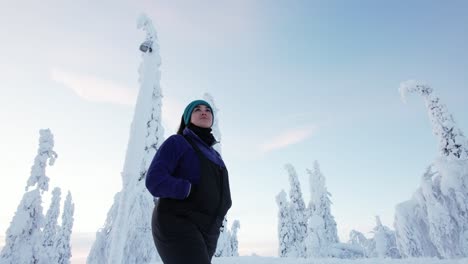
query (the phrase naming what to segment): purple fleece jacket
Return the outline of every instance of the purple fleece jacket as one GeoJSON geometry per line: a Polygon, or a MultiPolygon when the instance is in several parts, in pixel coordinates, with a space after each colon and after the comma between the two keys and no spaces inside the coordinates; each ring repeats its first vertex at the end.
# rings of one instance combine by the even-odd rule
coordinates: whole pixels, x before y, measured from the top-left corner
{"type": "Polygon", "coordinates": [[[191,184],[195,185],[199,183],[200,175],[200,164],[199,159],[195,151],[190,144],[184,137],[187,136],[199,147],[202,152],[208,159],[221,167],[226,167],[219,153],[200,139],[191,129],[185,127],[183,134],[184,136],[178,134],[170,136],[161,146],[157,152],[148,170],[146,177],[146,186],[149,191],[154,197],[179,199],[181,200],[185,198],[189,195],[191,184]]]}

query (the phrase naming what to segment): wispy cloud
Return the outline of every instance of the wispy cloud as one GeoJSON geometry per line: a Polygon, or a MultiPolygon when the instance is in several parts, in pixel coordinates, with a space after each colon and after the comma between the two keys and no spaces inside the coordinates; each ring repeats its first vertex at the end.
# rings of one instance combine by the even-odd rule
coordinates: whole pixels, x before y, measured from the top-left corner
{"type": "Polygon", "coordinates": [[[63,71],[58,69],[53,69],[51,72],[51,77],[55,82],[63,84],[66,87],[74,91],[79,96],[87,101],[112,103],[124,105],[134,105],[136,100],[137,93],[136,89],[131,88],[113,81],[90,75],[70,72],[63,71]]]}
{"type": "MultiPolygon", "coordinates": [[[[51,78],[58,83],[62,84],[67,88],[75,92],[78,96],[87,101],[102,103],[111,103],[130,106],[134,106],[136,102],[136,98],[138,93],[138,89],[133,89],[117,83],[113,81],[89,75],[64,71],[56,69],[51,70],[51,78]]],[[[164,97],[162,107],[162,120],[168,135],[175,133],[180,122],[180,120],[184,106],[181,102],[169,97],[164,97]]]]}
{"type": "Polygon", "coordinates": [[[263,153],[266,153],[275,150],[287,147],[287,146],[295,144],[300,142],[310,137],[317,130],[317,126],[308,126],[308,127],[292,129],[284,132],[281,134],[267,141],[260,145],[260,148],[263,153]]]}

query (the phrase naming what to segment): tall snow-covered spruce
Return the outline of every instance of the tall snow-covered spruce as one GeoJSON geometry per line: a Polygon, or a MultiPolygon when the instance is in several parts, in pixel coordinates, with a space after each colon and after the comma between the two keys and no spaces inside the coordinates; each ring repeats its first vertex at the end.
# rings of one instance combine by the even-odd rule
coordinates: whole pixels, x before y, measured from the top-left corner
{"type": "Polygon", "coordinates": [[[279,257],[284,257],[297,256],[297,252],[295,252],[295,247],[292,246],[294,239],[294,232],[290,206],[289,202],[287,200],[287,194],[283,189],[276,197],[276,202],[279,208],[278,217],[278,239],[279,243],[278,252],[279,257]]]}
{"type": "Polygon", "coordinates": [[[31,174],[27,182],[26,190],[9,227],[6,232],[5,244],[0,254],[0,263],[37,263],[43,259],[45,255],[43,244],[43,239],[41,230],[44,226],[44,218],[42,205],[42,193],[48,190],[49,184],[49,178],[46,174],[46,170],[47,164],[53,165],[57,155],[53,149],[54,145],[53,135],[49,129],[43,129],[39,131],[40,135],[38,152],[31,170],[31,174]],[[29,187],[35,187],[35,189],[28,191],[29,187]]]}
{"type": "Polygon", "coordinates": [[[137,22],[138,28],[146,31],[146,38],[140,48],[142,52],[142,62],[139,69],[139,76],[140,88],[135,108],[122,176],[123,188],[114,198],[114,203],[108,212],[106,221],[103,228],[97,232],[95,240],[86,263],[110,263],[114,264],[125,263],[151,263],[159,259],[153,243],[151,231],[151,215],[154,204],[153,198],[146,189],[144,180],[151,161],[163,141],[163,128],[161,124],[161,100],[162,96],[160,84],[160,69],[161,61],[156,31],[150,19],[145,15],[141,15],[137,22]]]}
{"type": "Polygon", "coordinates": [[[413,81],[407,81],[400,84],[400,92],[403,97],[410,92],[418,93],[424,98],[433,129],[433,133],[438,139],[439,156],[422,176],[421,186],[415,193],[412,199],[397,205],[394,225],[396,229],[397,243],[399,249],[404,257],[429,256],[436,256],[444,258],[468,257],[468,141],[456,124],[452,116],[447,110],[445,105],[441,103],[439,98],[433,94],[433,90],[430,86],[413,81]]]}
{"type": "Polygon", "coordinates": [[[70,192],[68,192],[64,205],[64,209],[62,215],[62,221],[61,226],[59,229],[56,237],[54,246],[56,250],[56,254],[54,256],[54,261],[49,263],[65,264],[70,264],[70,259],[72,255],[71,250],[71,237],[74,220],[73,216],[74,214],[74,204],[72,201],[72,197],[70,192]]]}
{"type": "Polygon", "coordinates": [[[307,223],[307,236],[305,240],[306,250],[306,255],[309,257],[326,257],[331,256],[330,247],[339,242],[337,232],[336,223],[332,214],[331,213],[331,205],[332,203],[330,198],[331,194],[327,190],[325,184],[325,178],[320,170],[319,164],[316,160],[314,163],[314,171],[308,170],[310,187],[311,199],[307,209],[308,222],[307,223]]]}
{"type": "Polygon", "coordinates": [[[305,203],[303,198],[299,180],[298,176],[294,167],[290,164],[286,164],[285,167],[289,175],[290,189],[289,195],[290,199],[290,211],[293,223],[294,221],[293,227],[294,231],[293,236],[293,242],[292,246],[296,248],[293,252],[297,253],[296,257],[306,257],[306,250],[304,242],[307,232],[307,219],[305,203]]]}
{"type": "Polygon", "coordinates": [[[57,238],[57,232],[59,228],[58,223],[58,219],[60,212],[60,203],[61,197],[60,199],[61,192],[60,188],[56,187],[52,192],[52,200],[46,215],[45,221],[45,225],[42,232],[42,246],[44,247],[45,253],[42,263],[52,263],[56,254],[56,250],[54,245],[57,238]]]}

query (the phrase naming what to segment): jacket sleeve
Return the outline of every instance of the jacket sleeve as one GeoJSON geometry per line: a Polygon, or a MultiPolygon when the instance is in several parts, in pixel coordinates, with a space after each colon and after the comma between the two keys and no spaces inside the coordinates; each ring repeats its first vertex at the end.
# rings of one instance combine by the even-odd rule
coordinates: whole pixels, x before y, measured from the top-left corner
{"type": "Polygon", "coordinates": [[[164,142],[156,153],[148,170],[145,183],[148,190],[155,197],[166,198],[183,199],[187,197],[189,193],[191,185],[189,181],[184,179],[174,177],[173,174],[182,155],[184,150],[183,146],[179,140],[177,139],[178,135],[173,135],[164,142]]]}

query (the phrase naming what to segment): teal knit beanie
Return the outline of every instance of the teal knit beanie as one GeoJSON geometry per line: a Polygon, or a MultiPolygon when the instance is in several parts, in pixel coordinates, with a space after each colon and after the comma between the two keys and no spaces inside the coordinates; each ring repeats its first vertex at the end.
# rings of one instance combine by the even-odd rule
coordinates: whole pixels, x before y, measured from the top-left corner
{"type": "Polygon", "coordinates": [[[196,107],[199,105],[204,105],[210,109],[212,109],[211,110],[214,122],[214,115],[213,110],[210,104],[207,102],[203,100],[197,100],[193,101],[189,104],[186,107],[183,114],[183,117],[185,125],[187,125],[189,124],[191,119],[191,115],[195,107],[196,107]]]}

